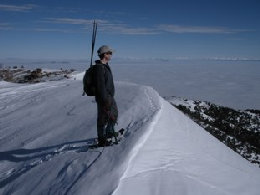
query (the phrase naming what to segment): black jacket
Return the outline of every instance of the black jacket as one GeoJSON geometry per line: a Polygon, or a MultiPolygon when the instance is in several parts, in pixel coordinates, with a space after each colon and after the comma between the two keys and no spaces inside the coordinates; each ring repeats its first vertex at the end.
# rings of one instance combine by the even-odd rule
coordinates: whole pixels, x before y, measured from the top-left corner
{"type": "Polygon", "coordinates": [[[95,97],[97,102],[105,103],[106,104],[110,104],[111,102],[111,97],[114,97],[115,91],[114,85],[112,72],[108,64],[101,64],[103,63],[99,60],[94,61],[96,62],[96,97],[95,97]]]}

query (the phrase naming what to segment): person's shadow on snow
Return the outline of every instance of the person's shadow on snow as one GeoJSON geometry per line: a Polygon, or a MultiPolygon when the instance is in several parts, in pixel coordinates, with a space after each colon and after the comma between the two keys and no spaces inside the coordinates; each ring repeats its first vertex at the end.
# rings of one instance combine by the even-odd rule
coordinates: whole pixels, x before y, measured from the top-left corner
{"type": "Polygon", "coordinates": [[[60,144],[52,146],[36,148],[34,149],[23,149],[25,148],[13,150],[0,152],[0,161],[7,160],[5,161],[18,162],[30,160],[37,158],[39,158],[43,160],[47,160],[44,158],[50,158],[60,153],[63,153],[69,151],[82,152],[86,152],[91,145],[95,142],[95,138],[90,138],[90,139],[67,142],[60,144]],[[80,144],[80,146],[76,146],[76,144],[80,144]]]}

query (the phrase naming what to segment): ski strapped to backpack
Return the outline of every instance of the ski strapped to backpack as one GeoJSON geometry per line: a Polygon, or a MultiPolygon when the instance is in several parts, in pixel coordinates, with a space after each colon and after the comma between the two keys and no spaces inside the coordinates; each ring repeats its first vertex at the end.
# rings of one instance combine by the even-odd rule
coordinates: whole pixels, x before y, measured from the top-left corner
{"type": "Polygon", "coordinates": [[[87,95],[88,96],[95,96],[96,87],[95,82],[95,69],[92,63],[93,55],[95,44],[97,29],[97,24],[94,19],[93,27],[92,40],[92,49],[91,56],[90,67],[87,69],[83,78],[83,97],[86,93],[87,95]]]}
{"type": "Polygon", "coordinates": [[[97,24],[94,19],[93,27],[92,40],[92,46],[91,59],[90,66],[92,66],[93,53],[95,44],[97,29],[97,24]]]}

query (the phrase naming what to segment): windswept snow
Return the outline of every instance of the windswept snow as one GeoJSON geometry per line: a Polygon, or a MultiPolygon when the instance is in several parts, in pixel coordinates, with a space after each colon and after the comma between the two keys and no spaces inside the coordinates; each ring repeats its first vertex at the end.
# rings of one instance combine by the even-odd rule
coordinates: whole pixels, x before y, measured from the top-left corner
{"type": "Polygon", "coordinates": [[[121,179],[118,188],[114,191],[114,195],[140,194],[144,195],[165,194],[180,195],[189,194],[193,195],[200,194],[222,195],[241,194],[246,194],[255,195],[259,194],[260,169],[255,165],[251,164],[247,161],[220,142],[183,114],[164,100],[160,99],[163,103],[158,122],[152,127],[152,132],[150,136],[143,145],[135,156],[130,165],[121,179]]]}
{"type": "MultiPolygon", "coordinates": [[[[119,194],[219,194],[259,194],[260,169],[247,161],[221,143],[183,114],[160,97],[157,92],[150,87],[123,82],[116,82],[116,99],[119,110],[119,119],[117,128],[126,128],[126,138],[118,145],[112,147],[88,149],[96,135],[96,104],[93,98],[82,95],[82,80],[66,80],[53,82],[40,83],[32,85],[22,85],[0,82],[0,189],[0,194],[91,194],[96,195],[119,194]]],[[[78,79],[82,78],[83,74],[74,76],[78,79]]]]}

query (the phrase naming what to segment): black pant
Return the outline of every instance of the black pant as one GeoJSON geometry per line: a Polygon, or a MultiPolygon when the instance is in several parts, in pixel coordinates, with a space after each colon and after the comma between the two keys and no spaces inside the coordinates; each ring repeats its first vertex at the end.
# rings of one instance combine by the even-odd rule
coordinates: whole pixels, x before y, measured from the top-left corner
{"type": "Polygon", "coordinates": [[[111,96],[110,95],[111,101],[111,105],[107,108],[103,102],[97,100],[97,131],[98,139],[101,140],[105,140],[108,133],[113,133],[114,131],[114,127],[117,121],[118,117],[118,110],[117,105],[115,99],[111,96]]]}

